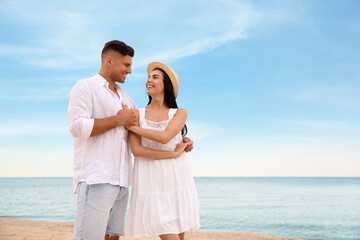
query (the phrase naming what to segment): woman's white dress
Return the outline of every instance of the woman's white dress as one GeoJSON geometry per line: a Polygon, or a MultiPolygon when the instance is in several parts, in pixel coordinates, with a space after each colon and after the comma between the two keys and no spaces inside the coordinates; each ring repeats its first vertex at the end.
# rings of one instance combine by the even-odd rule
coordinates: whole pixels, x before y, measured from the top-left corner
{"type": "MultiPolygon", "coordinates": [[[[154,236],[171,233],[176,234],[183,232],[195,232],[200,226],[198,197],[193,178],[190,165],[184,153],[180,157],[176,158],[158,160],[139,157],[135,157],[134,166],[133,183],[130,204],[130,210],[127,217],[126,229],[125,234],[136,237],[154,236]]],[[[145,107],[139,110],[139,119],[140,127],[160,131],[164,131],[167,125],[178,109],[169,109],[168,121],[154,122],[145,119],[145,107]]],[[[173,139],[166,144],[162,144],[143,137],[141,137],[141,144],[146,147],[157,150],[174,151],[177,145],[182,142],[182,137],[180,131],[173,139]]]]}

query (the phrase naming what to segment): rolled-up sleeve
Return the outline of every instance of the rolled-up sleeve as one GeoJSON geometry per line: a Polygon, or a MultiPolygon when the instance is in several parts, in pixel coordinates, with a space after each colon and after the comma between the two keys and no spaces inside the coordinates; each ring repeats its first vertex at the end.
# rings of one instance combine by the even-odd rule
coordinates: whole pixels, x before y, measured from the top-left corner
{"type": "Polygon", "coordinates": [[[68,122],[70,131],[73,136],[81,138],[86,138],[90,137],[94,124],[94,119],[90,118],[92,117],[93,104],[92,102],[91,91],[85,82],[79,81],[73,88],[70,93],[68,109],[68,122]]]}

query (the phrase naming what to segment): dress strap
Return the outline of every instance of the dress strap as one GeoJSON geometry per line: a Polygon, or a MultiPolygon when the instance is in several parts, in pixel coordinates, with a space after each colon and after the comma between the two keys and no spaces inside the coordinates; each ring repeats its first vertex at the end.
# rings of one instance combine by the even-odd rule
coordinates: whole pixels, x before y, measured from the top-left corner
{"type": "Polygon", "coordinates": [[[177,108],[170,108],[168,114],[168,120],[171,120],[177,111],[177,108]]]}
{"type": "Polygon", "coordinates": [[[145,108],[140,108],[139,111],[139,121],[140,125],[144,122],[145,116],[145,108]]]}

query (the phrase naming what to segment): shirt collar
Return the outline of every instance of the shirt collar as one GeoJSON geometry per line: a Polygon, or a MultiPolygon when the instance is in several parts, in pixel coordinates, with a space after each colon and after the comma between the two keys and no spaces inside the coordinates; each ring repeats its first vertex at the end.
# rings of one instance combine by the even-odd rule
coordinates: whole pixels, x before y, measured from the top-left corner
{"type": "MultiPolygon", "coordinates": [[[[95,76],[101,86],[104,86],[108,88],[109,84],[104,77],[103,78],[100,74],[96,74],[95,76]]],[[[121,88],[118,84],[115,83],[115,87],[117,91],[122,93],[123,92],[121,88]]]]}
{"type": "Polygon", "coordinates": [[[108,83],[105,78],[103,78],[100,74],[96,74],[95,77],[101,86],[108,86],[108,83]]]}

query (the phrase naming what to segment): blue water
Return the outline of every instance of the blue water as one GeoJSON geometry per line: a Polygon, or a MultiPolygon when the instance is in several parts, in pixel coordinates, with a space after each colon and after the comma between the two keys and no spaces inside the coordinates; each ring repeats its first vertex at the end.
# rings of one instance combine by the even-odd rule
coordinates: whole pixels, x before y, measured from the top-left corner
{"type": "MultiPolygon", "coordinates": [[[[201,208],[201,231],[236,232],[254,232],[287,237],[310,239],[334,239],[349,240],[360,239],[360,178],[195,178],[196,185],[199,193],[201,208]]],[[[0,178],[0,216],[13,217],[36,220],[55,221],[74,221],[76,196],[72,194],[72,178],[0,178]]]]}

